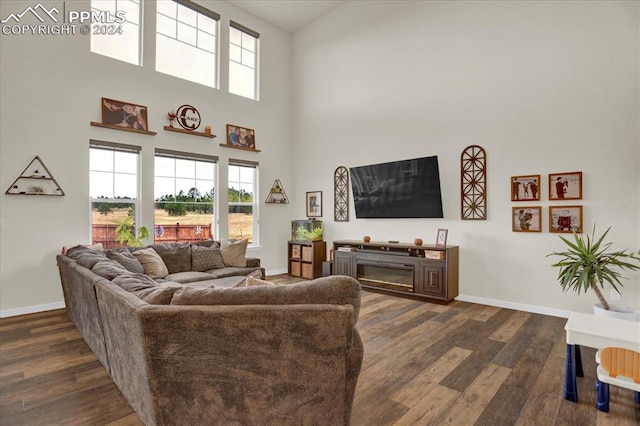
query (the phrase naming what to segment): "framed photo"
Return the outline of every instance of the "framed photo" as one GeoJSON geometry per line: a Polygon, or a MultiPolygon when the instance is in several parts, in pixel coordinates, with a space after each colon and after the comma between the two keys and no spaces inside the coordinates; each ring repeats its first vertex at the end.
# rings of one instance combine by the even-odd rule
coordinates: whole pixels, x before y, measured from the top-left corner
{"type": "Polygon", "coordinates": [[[138,130],[148,131],[148,122],[147,107],[126,102],[105,98],[101,98],[102,118],[102,124],[111,126],[128,128],[138,130]]]}
{"type": "Polygon", "coordinates": [[[549,200],[577,200],[582,199],[582,172],[565,172],[563,173],[557,173],[549,174],[549,200]]]}
{"type": "Polygon", "coordinates": [[[322,191],[315,191],[311,192],[306,192],[306,213],[307,217],[322,217],[322,191]]]}
{"type": "Polygon", "coordinates": [[[526,175],[522,176],[511,176],[511,201],[536,201],[540,200],[540,175],[526,175]]]}
{"type": "Polygon", "coordinates": [[[554,233],[573,233],[571,232],[581,233],[583,228],[583,206],[549,206],[549,232],[554,233]]]}
{"type": "Polygon", "coordinates": [[[448,231],[447,229],[438,229],[437,233],[436,244],[437,247],[446,247],[446,246],[448,231]]]}
{"type": "Polygon", "coordinates": [[[227,134],[227,146],[236,148],[252,150],[256,150],[255,139],[255,131],[252,129],[250,129],[230,124],[226,124],[227,134]]]}
{"type": "Polygon", "coordinates": [[[528,206],[526,207],[512,207],[512,232],[541,232],[541,206],[528,206]]]}

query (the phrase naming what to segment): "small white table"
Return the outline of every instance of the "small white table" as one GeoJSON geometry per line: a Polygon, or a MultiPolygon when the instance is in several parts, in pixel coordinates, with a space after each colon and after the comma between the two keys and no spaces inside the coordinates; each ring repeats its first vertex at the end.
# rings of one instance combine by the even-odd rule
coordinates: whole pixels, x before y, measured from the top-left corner
{"type": "Polygon", "coordinates": [[[564,394],[564,398],[574,402],[578,402],[577,375],[583,376],[579,345],[600,349],[606,347],[616,347],[628,349],[640,352],[640,322],[631,321],[580,313],[572,313],[565,326],[566,334],[566,364],[564,394]]]}

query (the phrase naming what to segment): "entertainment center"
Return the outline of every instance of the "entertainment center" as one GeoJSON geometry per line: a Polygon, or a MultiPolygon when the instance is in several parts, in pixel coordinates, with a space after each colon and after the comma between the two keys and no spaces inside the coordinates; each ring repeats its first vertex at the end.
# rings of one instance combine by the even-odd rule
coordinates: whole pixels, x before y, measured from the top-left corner
{"type": "Polygon", "coordinates": [[[364,289],[440,303],[448,303],[458,295],[458,246],[413,245],[413,244],[349,240],[333,241],[334,260],[333,275],[348,275],[358,280],[364,289]]]}

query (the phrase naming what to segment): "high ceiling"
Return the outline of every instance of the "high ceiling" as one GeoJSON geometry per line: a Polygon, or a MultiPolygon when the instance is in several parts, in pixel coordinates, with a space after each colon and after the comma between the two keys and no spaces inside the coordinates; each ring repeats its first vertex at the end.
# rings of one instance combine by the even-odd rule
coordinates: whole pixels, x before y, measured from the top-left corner
{"type": "Polygon", "coordinates": [[[230,3],[246,11],[260,19],[268,23],[289,33],[293,33],[314,21],[348,0],[226,0],[230,3]]]}

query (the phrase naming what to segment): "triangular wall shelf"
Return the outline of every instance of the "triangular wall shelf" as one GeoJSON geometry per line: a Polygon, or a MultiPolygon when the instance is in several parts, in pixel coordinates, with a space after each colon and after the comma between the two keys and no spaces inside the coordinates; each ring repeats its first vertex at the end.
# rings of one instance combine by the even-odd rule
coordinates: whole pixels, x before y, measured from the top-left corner
{"type": "Polygon", "coordinates": [[[14,182],[6,192],[6,194],[15,195],[38,195],[61,196],[66,195],[42,161],[39,156],[35,156],[31,162],[14,182]]]}
{"type": "Polygon", "coordinates": [[[270,204],[288,204],[289,201],[283,188],[279,180],[280,179],[276,179],[270,191],[265,203],[270,204]]]}

